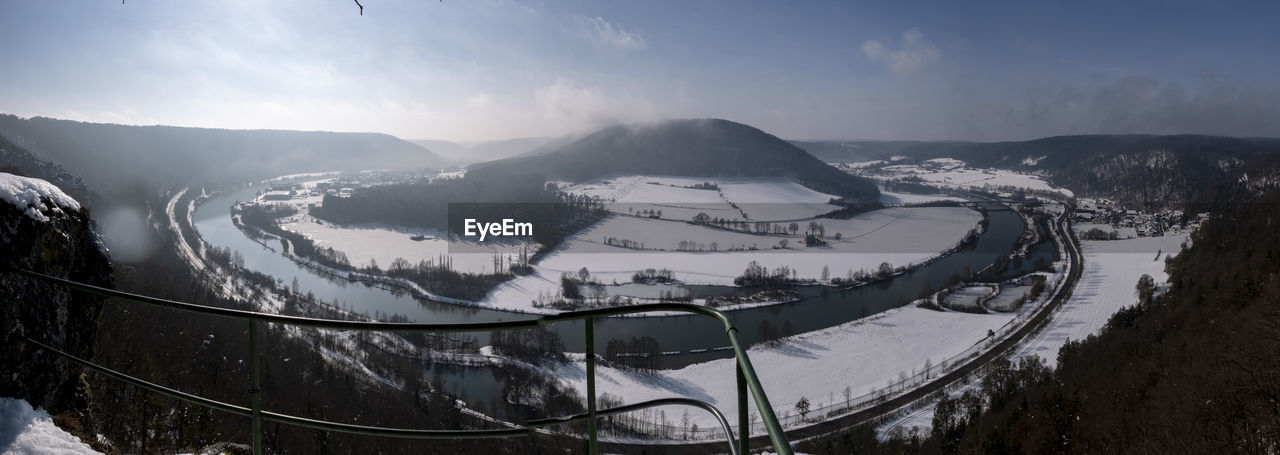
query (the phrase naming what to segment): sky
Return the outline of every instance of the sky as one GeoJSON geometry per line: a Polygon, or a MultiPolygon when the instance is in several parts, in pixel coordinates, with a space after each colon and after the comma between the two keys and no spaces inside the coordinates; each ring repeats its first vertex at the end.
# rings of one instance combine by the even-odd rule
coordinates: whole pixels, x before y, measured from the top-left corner
{"type": "Polygon", "coordinates": [[[482,0],[422,1],[362,0],[364,11],[348,0],[299,0],[194,2],[165,0],[59,1],[0,0],[0,112],[95,122],[228,128],[382,132],[403,138],[477,141],[583,132],[613,123],[709,117],[740,121],[787,139],[1021,140],[1055,135],[1127,133],[1280,136],[1280,5],[1274,2],[1088,1],[933,1],[530,1],[482,0]]]}

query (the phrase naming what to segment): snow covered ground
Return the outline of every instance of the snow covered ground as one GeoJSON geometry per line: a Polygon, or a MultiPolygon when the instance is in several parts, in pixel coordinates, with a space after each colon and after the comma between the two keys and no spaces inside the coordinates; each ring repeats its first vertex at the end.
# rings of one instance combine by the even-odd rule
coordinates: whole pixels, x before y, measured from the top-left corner
{"type": "Polygon", "coordinates": [[[999,294],[986,303],[987,308],[997,311],[1012,311],[1017,300],[1025,296],[1029,296],[1032,286],[1028,285],[1016,285],[1012,286],[1006,285],[1001,287],[999,294]]]}
{"type": "MultiPolygon", "coordinates": [[[[1081,251],[1084,257],[1084,271],[1069,301],[1054,314],[1047,327],[1029,340],[1020,350],[1019,355],[1038,355],[1052,365],[1056,360],[1059,348],[1068,340],[1079,340],[1098,332],[1119,308],[1137,303],[1136,284],[1143,274],[1151,275],[1158,284],[1166,282],[1169,276],[1164,272],[1165,256],[1179,253],[1182,243],[1188,239],[1188,233],[1158,237],[1147,237],[1109,241],[1081,241],[1081,251]]],[[[1077,232],[1089,226],[1083,225],[1075,228],[1077,232]]]]}
{"type": "MultiPolygon", "coordinates": [[[[364,224],[339,226],[319,220],[305,214],[299,214],[281,223],[282,228],[305,235],[313,240],[318,247],[329,247],[345,253],[353,266],[368,266],[373,259],[384,269],[396,258],[403,258],[415,265],[422,260],[439,263],[442,256],[448,256],[453,262],[454,270],[476,273],[491,273],[494,267],[493,253],[449,252],[449,243],[446,239],[446,234],[437,230],[400,227],[382,224],[364,224]],[[411,236],[422,235],[425,240],[415,241],[411,236]]],[[[500,245],[496,243],[487,243],[493,251],[508,255],[519,256],[521,245],[515,243],[500,245]]],[[[529,250],[530,254],[537,249],[531,246],[529,250]]]]}
{"type": "Polygon", "coordinates": [[[895,180],[911,177],[917,177],[924,183],[944,187],[957,188],[1017,187],[1026,189],[1054,192],[1070,197],[1072,193],[1067,189],[1053,187],[1038,176],[999,169],[976,169],[963,167],[963,162],[953,159],[934,159],[917,164],[898,164],[886,166],[857,166],[845,165],[844,168],[859,175],[881,180],[895,180]]]}
{"type": "MultiPolygon", "coordinates": [[[[988,330],[999,330],[1015,318],[1015,313],[973,314],[958,312],[940,312],[910,305],[831,328],[791,337],[776,345],[758,345],[751,348],[749,354],[769,398],[779,416],[796,414],[794,403],[806,397],[814,410],[831,405],[844,406],[846,387],[855,398],[898,380],[902,374],[910,375],[923,370],[927,361],[934,366],[984,340],[988,330]]],[[[596,391],[624,397],[629,403],[669,396],[683,396],[708,401],[729,416],[736,415],[736,382],[732,359],[722,359],[688,366],[682,369],[651,373],[597,366],[596,391]]],[[[580,357],[575,363],[553,367],[558,378],[580,391],[585,391],[585,365],[580,357]]],[[[706,413],[689,411],[690,420],[701,428],[716,428],[714,421],[706,413]]],[[[673,407],[666,410],[667,418],[677,423],[684,409],[673,407]]]]}
{"type": "MultiPolygon", "coordinates": [[[[1189,234],[1184,232],[1176,235],[1108,241],[1081,241],[1081,251],[1084,257],[1084,271],[1071,297],[1066,304],[1055,312],[1045,329],[1027,339],[1017,350],[1015,356],[1037,355],[1052,367],[1055,363],[1058,351],[1067,340],[1079,340],[1098,332],[1119,308],[1137,303],[1135,287],[1142,274],[1150,274],[1158,285],[1169,279],[1164,270],[1164,256],[1178,253],[1189,234]]],[[[904,432],[916,426],[921,433],[930,432],[936,401],[908,412],[882,425],[878,430],[882,438],[899,427],[904,432]]],[[[1084,224],[1072,226],[1078,234],[1098,226],[1084,224]]],[[[957,396],[966,388],[976,387],[976,380],[952,392],[951,396],[957,396]]]]}
{"type": "Polygon", "coordinates": [[[100,454],[78,438],[57,427],[48,413],[42,409],[34,409],[26,400],[11,398],[0,398],[0,452],[6,455],[33,455],[42,454],[81,455],[100,454]]]}
{"type": "Polygon", "coordinates": [[[836,196],[814,191],[789,180],[778,178],[718,178],[630,175],[614,175],[566,187],[566,192],[594,197],[610,202],[609,209],[615,213],[626,214],[636,213],[642,210],[660,210],[664,219],[689,220],[699,213],[706,213],[710,216],[736,220],[744,219],[743,214],[752,221],[797,220],[816,216],[841,208],[827,203],[836,196]],[[708,183],[715,184],[719,189],[696,189],[691,187],[708,183]]]}
{"type": "Polygon", "coordinates": [[[945,303],[951,308],[961,308],[976,309],[980,308],[979,301],[992,295],[995,291],[994,286],[969,286],[954,291],[947,296],[945,303]]]}
{"type": "Polygon", "coordinates": [[[891,208],[862,214],[847,220],[822,219],[831,245],[809,248],[794,245],[800,238],[791,235],[760,236],[698,226],[680,222],[624,217],[615,217],[577,234],[535,266],[535,274],[516,278],[496,287],[480,303],[484,306],[542,313],[548,310],[533,307],[532,300],[542,295],[553,296],[560,290],[560,274],[586,268],[600,282],[628,282],[637,270],[669,268],[674,271],[675,278],[687,284],[731,285],[752,260],[771,270],[781,266],[794,267],[797,277],[819,279],[825,266],[833,278],[860,270],[872,271],[884,261],[896,266],[921,263],[956,245],[982,219],[980,214],[967,208],[951,207],[921,207],[916,208],[891,208]],[[609,235],[645,243],[646,248],[668,247],[670,251],[638,251],[602,244],[609,235]],[[717,241],[721,252],[671,252],[682,239],[706,245],[717,241]],[[758,245],[758,251],[722,251],[732,244],[758,245]],[[787,249],[772,249],[782,238],[790,241],[787,249]],[[840,242],[830,238],[836,232],[843,233],[840,242]]]}
{"type": "MultiPolygon", "coordinates": [[[[795,269],[797,278],[821,279],[824,266],[832,277],[842,277],[859,270],[872,271],[885,261],[896,267],[923,262],[958,244],[980,219],[980,214],[967,208],[951,207],[892,208],[866,213],[846,220],[818,219],[826,230],[828,246],[806,247],[799,245],[809,221],[799,220],[799,235],[758,235],[685,223],[699,212],[728,219],[787,219],[812,217],[839,208],[826,203],[831,197],[783,179],[717,179],[626,175],[608,177],[566,187],[565,191],[607,199],[613,212],[638,214],[640,210],[662,210],[662,219],[617,215],[587,229],[566,241],[535,267],[535,273],[501,284],[477,305],[530,312],[548,312],[553,310],[533,307],[533,300],[542,296],[552,298],[561,290],[559,275],[586,267],[599,283],[629,283],[634,272],[649,268],[674,270],[675,278],[687,284],[731,285],[752,260],[771,270],[784,265],[795,269]],[[607,238],[622,239],[645,245],[643,250],[607,245],[607,238]],[[692,187],[713,182],[719,189],[697,189],[692,187]],[[785,239],[787,248],[773,248],[785,239]],[[726,251],[735,248],[755,251],[726,251]]],[[[373,260],[384,268],[400,257],[415,265],[419,260],[437,261],[447,255],[459,271],[484,272],[493,270],[493,253],[449,253],[449,243],[442,232],[375,224],[337,226],[306,215],[307,205],[321,202],[321,196],[307,195],[287,202],[301,209],[301,213],[283,220],[281,227],[308,236],[318,245],[344,252],[353,266],[366,266],[373,260]],[[425,240],[414,241],[412,236],[424,236],[425,240]]],[[[947,196],[898,195],[900,201],[960,200],[947,196]]],[[[508,256],[518,256],[522,245],[512,244],[495,249],[508,256]]],[[[329,178],[301,182],[307,190],[329,178]]]]}

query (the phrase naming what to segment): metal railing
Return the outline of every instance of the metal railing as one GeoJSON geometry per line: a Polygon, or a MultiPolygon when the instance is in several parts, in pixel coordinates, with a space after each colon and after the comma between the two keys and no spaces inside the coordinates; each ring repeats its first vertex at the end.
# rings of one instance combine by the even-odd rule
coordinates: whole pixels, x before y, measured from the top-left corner
{"type": "Polygon", "coordinates": [[[21,335],[26,341],[83,366],[149,391],[197,405],[250,418],[252,422],[252,446],[255,454],[262,454],[261,424],[263,420],[328,431],[397,438],[446,439],[505,438],[529,436],[541,428],[582,421],[587,421],[588,449],[591,454],[598,453],[597,418],[659,406],[681,405],[699,407],[713,414],[721,425],[732,454],[749,453],[750,430],[747,394],[749,390],[776,453],[788,455],[794,453],[738,336],[738,330],[724,314],[716,310],[691,304],[662,303],[569,312],[511,321],[449,323],[409,323],[318,319],[198,305],[146,296],[96,286],[25,270],[3,270],[50,282],[84,292],[188,312],[246,320],[249,324],[250,358],[250,407],[229,404],[162,386],[92,363],[37,340],[21,335]],[[584,320],[586,343],[587,412],[568,416],[533,420],[507,429],[427,430],[357,425],[319,420],[262,410],[258,334],[261,322],[326,329],[394,332],[466,332],[536,328],[549,324],[573,320],[584,320]],[[736,438],[726,419],[714,406],[702,401],[679,397],[658,399],[606,409],[596,408],[594,322],[595,318],[648,312],[676,312],[697,314],[715,318],[723,323],[726,334],[735,353],[739,431],[736,438]]]}

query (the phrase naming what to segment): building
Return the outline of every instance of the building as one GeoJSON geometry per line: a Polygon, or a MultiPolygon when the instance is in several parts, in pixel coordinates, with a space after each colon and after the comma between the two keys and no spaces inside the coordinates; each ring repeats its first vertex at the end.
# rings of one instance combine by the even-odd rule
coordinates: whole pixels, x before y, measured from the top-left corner
{"type": "Polygon", "coordinates": [[[268,201],[286,201],[291,200],[293,196],[292,191],[288,190],[278,191],[280,190],[273,190],[266,192],[263,196],[263,200],[268,201]]]}

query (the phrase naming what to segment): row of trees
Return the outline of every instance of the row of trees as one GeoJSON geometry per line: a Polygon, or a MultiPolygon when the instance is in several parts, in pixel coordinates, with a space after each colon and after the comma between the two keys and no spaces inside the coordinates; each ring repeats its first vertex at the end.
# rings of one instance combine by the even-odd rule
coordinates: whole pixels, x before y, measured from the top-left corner
{"type": "Polygon", "coordinates": [[[774,286],[792,284],[797,281],[796,270],[788,266],[783,265],[776,268],[771,272],[765,267],[754,260],[752,260],[742,274],[734,279],[734,284],[738,286],[774,286]]]}
{"type": "MultiPolygon", "coordinates": [[[[758,221],[753,222],[745,220],[731,219],[719,217],[712,217],[704,212],[699,212],[690,220],[694,224],[757,234],[797,235],[802,227],[798,222],[792,222],[787,224],[758,221]]],[[[809,221],[804,232],[805,235],[811,235],[824,239],[826,235],[825,225],[816,221],[809,221]]],[[[835,240],[841,239],[841,233],[835,233],[835,240]]]]}
{"type": "Polygon", "coordinates": [[[495,331],[490,333],[490,344],[497,354],[509,356],[533,362],[544,360],[552,360],[563,361],[565,348],[562,341],[556,333],[544,328],[533,328],[535,329],[495,331]]]}
{"type": "Polygon", "coordinates": [[[648,336],[633,337],[628,340],[616,339],[608,341],[604,351],[604,359],[613,365],[645,371],[656,371],[661,364],[660,359],[662,352],[660,344],[654,337],[648,336]]]}

